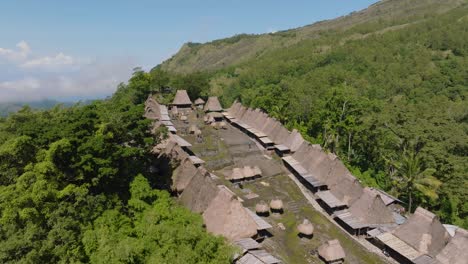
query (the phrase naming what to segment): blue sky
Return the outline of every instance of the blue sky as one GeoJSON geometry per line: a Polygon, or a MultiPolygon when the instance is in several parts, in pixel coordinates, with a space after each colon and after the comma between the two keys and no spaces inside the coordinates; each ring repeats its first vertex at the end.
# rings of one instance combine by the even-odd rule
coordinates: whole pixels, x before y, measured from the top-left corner
{"type": "Polygon", "coordinates": [[[186,42],[204,42],[241,33],[263,33],[303,26],[321,20],[334,18],[364,8],[377,1],[373,0],[328,0],[278,1],[274,0],[202,1],[89,1],[5,0],[0,2],[0,101],[17,100],[34,100],[42,98],[52,98],[59,99],[100,97],[112,94],[117,83],[128,79],[132,67],[139,66],[149,69],[171,56],[186,42]]]}

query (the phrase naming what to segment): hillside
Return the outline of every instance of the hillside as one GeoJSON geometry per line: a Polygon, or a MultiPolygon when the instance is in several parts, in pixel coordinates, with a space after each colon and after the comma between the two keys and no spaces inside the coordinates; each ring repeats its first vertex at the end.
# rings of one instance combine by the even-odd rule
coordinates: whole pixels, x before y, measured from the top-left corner
{"type": "Polygon", "coordinates": [[[198,43],[187,43],[183,45],[180,51],[161,65],[162,69],[175,72],[183,73],[206,70],[213,70],[240,63],[252,59],[258,58],[271,51],[293,45],[303,40],[317,38],[332,31],[343,31],[363,24],[367,24],[364,29],[367,33],[384,29],[393,26],[421,20],[438,13],[442,13],[462,4],[465,0],[420,0],[416,1],[410,0],[385,0],[370,6],[364,10],[331,20],[322,21],[300,28],[282,31],[272,34],[251,35],[243,34],[202,44],[198,43]]]}
{"type": "MultiPolygon", "coordinates": [[[[163,71],[173,62],[168,62],[152,70],[152,76],[165,76],[167,85],[186,88],[192,97],[218,95],[227,108],[236,98],[247,106],[260,108],[283,123],[289,128],[297,128],[309,141],[319,144],[325,149],[338,155],[348,167],[364,184],[381,188],[406,201],[408,209],[414,210],[416,205],[423,206],[437,213],[444,222],[468,227],[468,157],[468,105],[467,101],[468,93],[468,9],[466,4],[458,6],[457,1],[445,6],[446,1],[425,1],[423,5],[417,7],[412,14],[393,22],[375,18],[376,22],[360,22],[355,26],[321,33],[320,37],[304,39],[281,49],[270,48],[260,56],[235,62],[228,67],[191,74],[178,74],[189,68],[190,63],[183,64],[174,72],[163,71]],[[426,15],[429,9],[434,15],[426,15]],[[458,7],[449,10],[449,5],[458,7]]],[[[391,4],[417,3],[421,1],[385,1],[366,10],[352,15],[357,19],[370,10],[383,6],[390,8],[391,4]]],[[[253,42],[264,37],[274,38],[270,35],[245,37],[253,42]]],[[[202,51],[215,44],[209,43],[197,46],[202,51]]],[[[219,50],[214,53],[205,53],[212,60],[219,50]]],[[[403,15],[406,11],[396,10],[391,12],[403,15]]],[[[234,50],[235,44],[224,44],[234,50]]],[[[183,58],[180,52],[174,57],[183,58]]],[[[341,17],[336,23],[347,19],[341,17]]],[[[188,56],[185,61],[190,61],[192,57],[188,56]]]]}

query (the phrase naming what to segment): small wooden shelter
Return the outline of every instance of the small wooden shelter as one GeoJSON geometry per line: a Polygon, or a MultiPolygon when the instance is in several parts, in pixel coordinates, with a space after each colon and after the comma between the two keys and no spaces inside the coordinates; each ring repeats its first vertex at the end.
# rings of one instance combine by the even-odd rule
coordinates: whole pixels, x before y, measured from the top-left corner
{"type": "Polygon", "coordinates": [[[318,248],[318,253],[320,257],[325,263],[330,264],[334,264],[343,263],[345,258],[345,253],[340,243],[336,238],[335,240],[331,240],[322,245],[318,248]]]}
{"type": "Polygon", "coordinates": [[[264,216],[268,216],[269,214],[270,208],[266,202],[262,201],[260,201],[260,202],[256,204],[255,210],[257,215],[264,216]]]}
{"type": "Polygon", "coordinates": [[[302,237],[308,238],[312,238],[313,234],[314,228],[312,224],[308,219],[304,219],[303,221],[297,228],[299,232],[299,236],[302,237]]]}
{"type": "Polygon", "coordinates": [[[270,203],[270,207],[272,212],[274,213],[278,213],[282,214],[284,209],[283,208],[283,201],[280,199],[273,199],[270,203]]]}

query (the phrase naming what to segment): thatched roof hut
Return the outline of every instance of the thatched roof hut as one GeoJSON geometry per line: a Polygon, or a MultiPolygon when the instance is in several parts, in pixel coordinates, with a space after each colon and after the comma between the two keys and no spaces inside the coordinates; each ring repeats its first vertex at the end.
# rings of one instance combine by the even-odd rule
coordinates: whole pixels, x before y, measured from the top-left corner
{"type": "Polygon", "coordinates": [[[207,103],[205,104],[204,111],[209,112],[221,112],[223,109],[218,99],[218,97],[209,97],[207,103]]]}
{"type": "Polygon", "coordinates": [[[446,246],[435,258],[442,264],[465,264],[468,259],[468,231],[461,228],[458,228],[455,233],[455,235],[446,246]]]}
{"type": "Polygon", "coordinates": [[[240,168],[234,168],[232,171],[231,175],[228,177],[227,178],[227,179],[232,181],[236,181],[244,179],[244,175],[242,169],[240,168]]]}
{"type": "Polygon", "coordinates": [[[363,191],[361,196],[350,206],[349,211],[355,219],[359,220],[362,225],[387,224],[395,224],[395,219],[391,210],[391,209],[386,206],[380,195],[373,192],[370,188],[366,187],[363,191]]]}
{"type": "Polygon", "coordinates": [[[197,98],[194,102],[195,105],[197,106],[205,104],[205,101],[203,99],[199,98],[197,98]]]}
{"type": "Polygon", "coordinates": [[[183,191],[187,186],[195,175],[196,174],[200,172],[197,169],[192,163],[189,158],[183,160],[178,168],[174,171],[173,178],[173,189],[179,193],[183,191]]]}
{"type": "Polygon", "coordinates": [[[391,232],[397,237],[414,248],[420,253],[434,256],[442,250],[447,244],[449,242],[450,236],[435,214],[420,207],[418,207],[412,216],[403,224],[391,232]]]}
{"type": "Polygon", "coordinates": [[[255,210],[257,214],[261,215],[269,213],[270,209],[267,203],[263,201],[260,201],[260,202],[256,204],[255,210]]]}
{"type": "Polygon", "coordinates": [[[209,175],[205,174],[200,170],[200,173],[196,173],[192,178],[179,198],[182,204],[189,209],[194,212],[198,213],[202,213],[206,210],[213,199],[218,195],[219,189],[209,175]]]}
{"type": "Polygon", "coordinates": [[[300,234],[304,235],[308,237],[312,236],[313,234],[314,228],[312,224],[308,219],[304,219],[303,221],[297,228],[300,234]]]}
{"type": "Polygon", "coordinates": [[[191,107],[192,103],[188,95],[186,90],[177,90],[175,97],[172,103],[173,106],[176,106],[184,108],[191,107]]]}
{"type": "Polygon", "coordinates": [[[282,211],[283,209],[283,201],[280,199],[273,199],[270,203],[270,208],[273,210],[278,211],[282,211]]]}
{"type": "Polygon", "coordinates": [[[199,129],[198,129],[195,131],[195,135],[201,135],[202,133],[203,132],[199,129]]]}
{"type": "Polygon", "coordinates": [[[318,253],[321,258],[327,263],[336,263],[339,261],[344,261],[345,257],[345,253],[339,241],[335,239],[327,242],[319,247],[318,249],[318,253]]]}
{"type": "Polygon", "coordinates": [[[252,219],[243,206],[239,201],[225,186],[221,186],[220,190],[216,196],[209,205],[203,214],[203,218],[208,231],[216,235],[221,235],[232,241],[235,241],[239,239],[251,237],[257,234],[257,227],[256,222],[252,219]]]}

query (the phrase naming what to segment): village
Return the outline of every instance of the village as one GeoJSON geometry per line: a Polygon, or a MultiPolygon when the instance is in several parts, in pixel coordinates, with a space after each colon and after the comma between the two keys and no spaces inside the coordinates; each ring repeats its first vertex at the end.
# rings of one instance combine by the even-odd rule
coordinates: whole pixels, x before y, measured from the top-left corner
{"type": "Polygon", "coordinates": [[[444,224],[431,212],[419,207],[412,215],[406,217],[402,201],[378,189],[363,186],[334,154],[325,152],[320,146],[308,143],[297,130],[289,131],[278,121],[258,109],[251,109],[236,101],[228,108],[223,108],[217,97],[209,97],[207,101],[198,98],[192,102],[185,90],[178,90],[171,105],[160,104],[156,96],[150,95],[145,103],[145,116],[153,121],[153,129],[167,128],[167,136],[153,150],[154,154],[171,160],[174,168],[172,177],[171,190],[180,203],[192,211],[202,215],[207,231],[224,237],[239,249],[235,257],[235,263],[247,264],[260,263],[400,263],[430,264],[467,263],[468,255],[468,231],[458,227],[444,224]]]}

